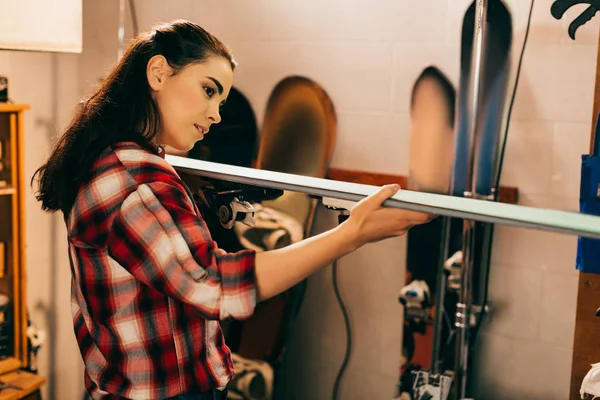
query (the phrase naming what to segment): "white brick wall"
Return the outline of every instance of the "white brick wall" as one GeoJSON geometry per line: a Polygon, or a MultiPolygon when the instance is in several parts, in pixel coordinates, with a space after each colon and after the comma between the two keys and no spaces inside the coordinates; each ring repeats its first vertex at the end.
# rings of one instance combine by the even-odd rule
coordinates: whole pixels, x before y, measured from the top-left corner
{"type": "MultiPolygon", "coordinates": [[[[141,30],[158,22],[182,17],[199,23],[228,42],[240,63],[236,84],[251,101],[261,124],[269,93],[279,80],[291,74],[307,75],[321,84],[333,99],[340,120],[332,166],[390,173],[407,174],[408,97],[411,86],[421,69],[434,62],[457,84],[460,30],[468,0],[285,0],[226,0],[217,3],[197,0],[145,0],[136,2],[141,30]]],[[[565,399],[569,389],[577,281],[574,265],[576,238],[516,228],[497,227],[494,245],[490,297],[497,309],[482,334],[478,356],[478,399],[565,399]]],[[[563,21],[554,21],[549,12],[552,0],[537,0],[508,141],[503,184],[518,186],[522,205],[577,210],[580,154],[587,152],[591,123],[598,30],[597,19],[580,29],[576,43],[567,38],[567,25],[584,7],[570,9],[563,21]]],[[[399,238],[363,248],[339,261],[340,286],[351,315],[354,347],[341,392],[342,399],[391,399],[400,359],[402,311],[395,298],[404,278],[405,238],[399,238]]],[[[49,103],[60,100],[58,124],[64,126],[77,99],[114,63],[117,52],[117,1],[101,2],[84,0],[84,55],[69,59],[59,56],[61,68],[53,64],[50,55],[0,53],[0,71],[10,73],[13,99],[33,104],[27,118],[27,171],[31,174],[48,146],[47,133],[37,122],[54,114],[49,103]],[[53,67],[67,89],[56,90],[51,84],[53,67]]],[[[310,277],[308,291],[289,353],[289,399],[329,399],[335,376],[342,360],[345,345],[342,319],[331,286],[330,267],[310,277]]],[[[46,324],[41,310],[50,303],[47,284],[51,251],[48,247],[49,218],[40,213],[32,197],[27,202],[28,219],[30,308],[37,323],[46,324]]],[[[59,352],[73,360],[57,371],[57,398],[78,398],[81,387],[78,356],[68,318],[59,317],[59,352]]],[[[529,5],[527,0],[509,0],[514,26],[513,67],[518,63],[529,5]]],[[[68,313],[68,269],[59,232],[58,246],[60,310],[68,313]]],[[[328,229],[336,222],[331,214],[320,211],[316,230],[328,229]]],[[[48,375],[47,347],[42,352],[42,373],[48,375]]]]}

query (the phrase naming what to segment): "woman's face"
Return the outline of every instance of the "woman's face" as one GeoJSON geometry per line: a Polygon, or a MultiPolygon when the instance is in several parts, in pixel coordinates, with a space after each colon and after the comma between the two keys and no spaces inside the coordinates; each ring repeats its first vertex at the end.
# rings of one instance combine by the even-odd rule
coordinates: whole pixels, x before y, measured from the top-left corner
{"type": "Polygon", "coordinates": [[[173,70],[163,56],[155,56],[149,61],[147,69],[147,77],[160,113],[162,125],[156,138],[158,144],[165,145],[181,151],[188,151],[207,134],[212,124],[220,123],[221,118],[219,112],[220,108],[225,102],[233,83],[233,72],[229,60],[220,56],[210,56],[203,63],[189,65],[180,70],[177,74],[173,75],[173,70]]]}
{"type": "Polygon", "coordinates": [[[454,151],[454,141],[453,128],[450,123],[450,118],[454,110],[450,109],[450,105],[438,83],[434,79],[427,78],[420,82],[415,92],[414,102],[411,113],[411,122],[409,168],[409,189],[423,191],[441,193],[447,193],[449,189],[450,175],[452,168],[452,158],[454,151]]]}

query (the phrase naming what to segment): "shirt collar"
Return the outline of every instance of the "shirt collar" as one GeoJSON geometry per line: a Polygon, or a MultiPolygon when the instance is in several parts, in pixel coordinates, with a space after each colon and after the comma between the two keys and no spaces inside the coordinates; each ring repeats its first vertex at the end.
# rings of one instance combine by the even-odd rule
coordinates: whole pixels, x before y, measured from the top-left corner
{"type": "Polygon", "coordinates": [[[151,142],[148,142],[150,148],[158,155],[162,158],[164,159],[165,157],[165,151],[164,146],[154,143],[156,142],[149,141],[151,142]]]}

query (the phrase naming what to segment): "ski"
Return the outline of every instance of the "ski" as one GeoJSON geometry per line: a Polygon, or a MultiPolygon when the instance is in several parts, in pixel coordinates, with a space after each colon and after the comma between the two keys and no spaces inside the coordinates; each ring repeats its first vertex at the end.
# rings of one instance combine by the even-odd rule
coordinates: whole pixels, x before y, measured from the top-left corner
{"type": "MultiPolygon", "coordinates": [[[[383,206],[399,208],[476,221],[502,224],[510,226],[562,233],[572,235],[600,239],[600,216],[586,215],[568,211],[494,202],[477,199],[405,190],[401,190],[385,202],[383,206]]],[[[221,188],[236,191],[241,194],[254,191],[262,193],[269,190],[282,191],[291,191],[309,194],[326,202],[328,199],[343,200],[353,203],[377,192],[381,188],[373,185],[367,185],[265,170],[223,164],[199,160],[194,160],[179,156],[166,155],[166,159],[190,186],[192,190],[196,181],[203,180],[221,188]]]]}
{"type": "MultiPolygon", "coordinates": [[[[512,37],[512,23],[511,14],[502,0],[475,0],[468,8],[464,18],[461,41],[461,70],[458,106],[457,110],[458,120],[452,195],[492,201],[497,198],[500,135],[506,102],[506,93],[510,64],[512,37]]],[[[462,255],[457,276],[456,291],[458,298],[454,315],[454,357],[452,398],[460,400],[471,396],[469,369],[472,362],[472,348],[486,311],[487,281],[493,234],[493,224],[470,220],[464,220],[463,225],[462,255]]]]}

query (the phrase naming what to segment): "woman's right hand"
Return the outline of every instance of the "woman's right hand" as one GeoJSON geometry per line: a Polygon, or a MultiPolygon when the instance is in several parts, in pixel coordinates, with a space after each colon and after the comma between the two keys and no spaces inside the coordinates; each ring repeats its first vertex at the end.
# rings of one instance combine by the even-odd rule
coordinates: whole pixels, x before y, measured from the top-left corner
{"type": "Polygon", "coordinates": [[[400,188],[396,185],[388,185],[381,188],[377,193],[365,198],[356,204],[351,211],[351,215],[346,221],[332,229],[279,249],[256,253],[255,271],[259,299],[264,300],[281,293],[306,278],[319,269],[329,265],[334,261],[367,243],[381,240],[387,238],[404,234],[410,227],[430,221],[434,216],[429,214],[388,207],[382,207],[382,203],[396,193],[400,188]]]}
{"type": "Polygon", "coordinates": [[[379,191],[365,198],[357,203],[351,211],[350,217],[342,224],[348,235],[354,238],[356,248],[362,245],[405,234],[411,227],[431,221],[436,216],[431,214],[396,208],[382,206],[383,202],[394,195],[401,188],[397,185],[394,184],[382,186],[379,191]]]}

